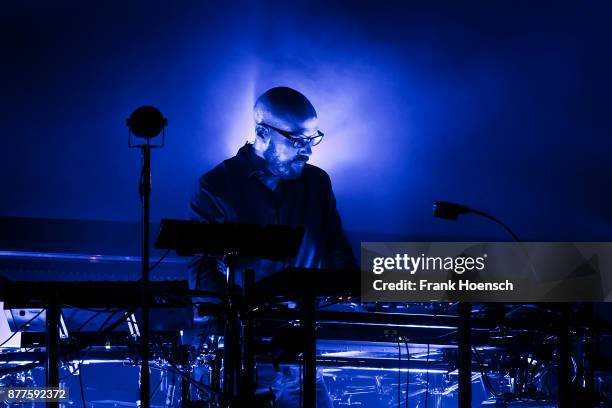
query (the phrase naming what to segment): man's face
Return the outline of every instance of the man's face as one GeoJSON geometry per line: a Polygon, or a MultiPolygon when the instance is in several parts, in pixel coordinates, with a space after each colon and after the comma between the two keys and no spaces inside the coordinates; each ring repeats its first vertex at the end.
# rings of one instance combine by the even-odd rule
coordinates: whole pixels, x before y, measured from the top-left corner
{"type": "MultiPolygon", "coordinates": [[[[312,153],[312,149],[309,143],[301,148],[296,148],[291,140],[281,135],[273,129],[269,129],[270,140],[267,148],[264,152],[264,157],[266,161],[268,169],[275,175],[279,176],[284,179],[296,179],[300,177],[307,161],[312,153]]],[[[309,123],[302,123],[292,128],[284,126],[287,131],[295,132],[296,130],[305,136],[316,133],[316,127],[309,123]]]]}

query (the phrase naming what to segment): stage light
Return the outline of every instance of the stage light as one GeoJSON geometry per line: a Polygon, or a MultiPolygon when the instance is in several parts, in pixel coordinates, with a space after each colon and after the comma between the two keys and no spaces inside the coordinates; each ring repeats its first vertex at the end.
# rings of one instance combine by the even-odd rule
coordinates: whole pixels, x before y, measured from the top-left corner
{"type": "Polygon", "coordinates": [[[132,133],[137,136],[146,139],[150,139],[158,135],[168,123],[159,110],[152,106],[141,106],[133,111],[129,118],[127,120],[127,125],[132,133]]]}

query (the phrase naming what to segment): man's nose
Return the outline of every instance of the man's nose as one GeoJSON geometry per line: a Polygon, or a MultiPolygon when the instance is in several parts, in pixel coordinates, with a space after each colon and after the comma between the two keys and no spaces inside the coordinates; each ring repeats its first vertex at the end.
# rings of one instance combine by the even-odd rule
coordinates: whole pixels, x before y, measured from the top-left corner
{"type": "Polygon", "coordinates": [[[312,150],[311,145],[312,144],[308,143],[303,147],[299,150],[300,155],[301,154],[308,155],[308,156],[312,154],[312,150]]]}

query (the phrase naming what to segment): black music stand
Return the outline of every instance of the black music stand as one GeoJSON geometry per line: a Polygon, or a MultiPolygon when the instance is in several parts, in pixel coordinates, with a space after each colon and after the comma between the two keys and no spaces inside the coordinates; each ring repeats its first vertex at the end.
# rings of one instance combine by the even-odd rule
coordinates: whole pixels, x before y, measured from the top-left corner
{"type": "Polygon", "coordinates": [[[225,323],[224,338],[224,356],[223,407],[242,407],[244,402],[253,400],[255,388],[253,376],[254,370],[254,359],[252,354],[252,322],[249,317],[247,301],[252,300],[253,272],[245,273],[242,297],[236,290],[234,262],[240,256],[256,257],[277,261],[284,261],[296,255],[303,237],[303,229],[279,225],[270,225],[266,226],[243,224],[209,224],[193,221],[162,219],[160,232],[155,243],[156,248],[175,250],[178,255],[187,256],[202,255],[223,257],[227,266],[225,323]],[[244,322],[242,333],[242,344],[240,338],[240,306],[248,312],[243,313],[244,322]],[[236,381],[237,376],[241,381],[236,381]]]}

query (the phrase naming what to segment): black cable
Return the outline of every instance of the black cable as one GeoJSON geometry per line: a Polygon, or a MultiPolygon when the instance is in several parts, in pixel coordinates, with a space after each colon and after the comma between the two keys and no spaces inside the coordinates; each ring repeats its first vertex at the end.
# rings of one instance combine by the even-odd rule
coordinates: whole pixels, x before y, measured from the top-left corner
{"type": "MultiPolygon", "coordinates": [[[[105,325],[118,313],[121,311],[119,310],[120,311],[115,311],[110,314],[104,321],[100,326],[98,330],[97,331],[98,334],[103,330],[105,325]]],[[[121,319],[120,317],[119,321],[121,319]]]]}
{"type": "MultiPolygon", "coordinates": [[[[116,310],[111,313],[99,327],[96,332],[96,339],[99,338],[104,329],[104,326],[118,313],[122,311],[120,310],[116,310]]],[[[76,330],[77,332],[87,323],[93,319],[90,318],[76,330]]],[[[118,319],[112,326],[116,325],[116,324],[126,317],[124,316],[118,319]]],[[[90,344],[87,351],[89,351],[90,350],[92,346],[90,344]]],[[[83,358],[82,360],[88,355],[86,354],[83,358]]],[[[95,315],[91,317],[95,317],[97,315],[95,315]]],[[[132,314],[130,312],[130,314],[128,316],[132,314]]],[[[83,349],[85,348],[84,346],[83,349]]]]}
{"type": "Polygon", "coordinates": [[[87,407],[85,398],[84,393],[84,389],[82,375],[82,363],[80,363],[78,368],[79,372],[79,376],[80,391],[81,399],[83,406],[83,408],[85,408],[87,407]]]}
{"type": "Polygon", "coordinates": [[[0,347],[4,346],[7,343],[18,333],[25,327],[30,323],[40,316],[45,310],[46,309],[41,309],[41,311],[36,314],[36,315],[26,322],[24,323],[20,326],[4,341],[0,344],[0,347]]]}
{"type": "Polygon", "coordinates": [[[104,309],[106,310],[102,310],[98,311],[93,315],[89,318],[76,329],[73,331],[78,332],[79,332],[90,322],[98,316],[103,313],[111,312],[111,314],[107,318],[100,326],[96,332],[100,332],[103,328],[106,323],[115,315],[123,310],[124,309],[104,309]]]}
{"type": "Polygon", "coordinates": [[[480,373],[483,379],[485,386],[487,389],[493,396],[498,397],[502,396],[502,393],[497,393],[494,388],[489,378],[487,373],[483,370],[483,361],[475,346],[472,346],[472,349],[477,359],[478,364],[480,373]]]}
{"type": "Polygon", "coordinates": [[[492,221],[498,224],[499,225],[509,233],[516,242],[521,242],[517,235],[504,223],[500,220],[493,216],[484,212],[477,210],[471,209],[470,211],[475,214],[479,215],[492,221]]]}
{"type": "Polygon", "coordinates": [[[91,316],[83,323],[77,328],[73,331],[78,332],[79,332],[90,322],[98,316],[103,313],[105,312],[103,311],[97,311],[96,313],[91,316]]]}
{"type": "Polygon", "coordinates": [[[160,386],[163,380],[163,374],[161,374],[160,377],[160,379],[156,386],[152,392],[150,396],[150,400],[152,400],[160,386]]]}
{"type": "Polygon", "coordinates": [[[406,352],[407,358],[407,374],[406,393],[405,408],[408,408],[409,404],[408,398],[409,396],[409,391],[410,371],[410,353],[407,339],[404,339],[405,343],[406,352]]]}
{"type": "Polygon", "coordinates": [[[425,408],[429,407],[428,406],[429,388],[429,365],[430,345],[428,342],[427,347],[426,370],[426,383],[425,404],[425,408]]]}
{"type": "Polygon", "coordinates": [[[399,337],[397,341],[398,345],[398,408],[401,408],[401,345],[399,337]]]}
{"type": "Polygon", "coordinates": [[[151,267],[150,265],[149,272],[151,272],[167,257],[171,250],[169,248],[151,267]]]}

